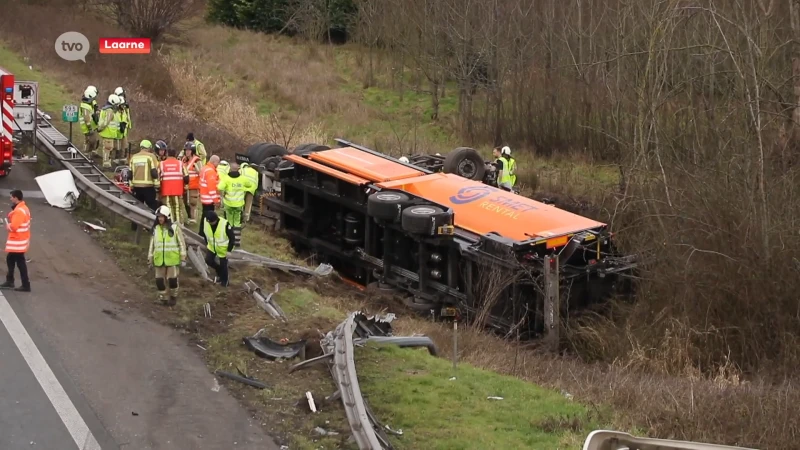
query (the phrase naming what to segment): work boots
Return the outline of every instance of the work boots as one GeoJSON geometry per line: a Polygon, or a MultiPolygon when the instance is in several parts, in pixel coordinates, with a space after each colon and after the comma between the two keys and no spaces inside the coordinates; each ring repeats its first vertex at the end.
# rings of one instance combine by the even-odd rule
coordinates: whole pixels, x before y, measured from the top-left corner
{"type": "Polygon", "coordinates": [[[0,288],[5,289],[9,289],[13,288],[15,291],[22,292],[31,292],[31,288],[29,283],[23,283],[23,285],[19,287],[14,287],[14,279],[7,279],[4,283],[0,284],[0,288]]]}
{"type": "Polygon", "coordinates": [[[171,307],[174,307],[177,303],[177,297],[175,296],[170,296],[167,305],[171,307]]]}

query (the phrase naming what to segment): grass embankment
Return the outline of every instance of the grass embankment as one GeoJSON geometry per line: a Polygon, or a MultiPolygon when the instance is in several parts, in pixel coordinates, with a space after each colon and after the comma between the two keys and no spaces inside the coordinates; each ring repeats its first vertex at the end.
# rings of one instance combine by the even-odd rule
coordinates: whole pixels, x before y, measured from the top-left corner
{"type": "MultiPolygon", "coordinates": [[[[338,71],[347,58],[334,65],[325,65],[342,52],[358,52],[354,46],[335,50],[206,25],[170,45],[173,57],[193,57],[191,66],[166,65],[168,55],[104,56],[89,54],[89,65],[63,62],[54,55],[51,42],[64,30],[81,30],[91,41],[100,36],[122,34],[112,26],[90,16],[40,6],[10,4],[5,11],[16,19],[0,29],[0,35],[17,53],[29,56],[35,69],[44,68],[50,79],[59,81],[71,95],[52,104],[73,103],[87,83],[99,86],[102,97],[121,84],[129,87],[136,110],[148,112],[137,116],[133,139],[157,136],[180,140],[191,129],[211,149],[230,154],[252,142],[290,137],[289,142],[320,141],[345,133],[340,128],[326,129],[325,114],[308,114],[309,106],[326,98],[327,105],[344,105],[344,98],[354,98],[353,109],[338,109],[340,123],[360,122],[371,123],[389,110],[414,110],[407,103],[392,95],[389,82],[369,88],[386,94],[370,115],[361,115],[371,97],[358,88],[358,79],[338,71]],[[276,79],[279,88],[295,90],[288,100],[272,93],[256,91],[257,80],[276,79]],[[231,70],[227,79],[207,71],[236,51],[238,68],[226,61],[219,70],[231,70]],[[293,133],[289,132],[296,116],[292,112],[293,101],[307,126],[299,124],[293,133]],[[233,47],[208,42],[215,36],[233,36],[233,47]],[[243,88],[235,70],[244,70],[253,83],[243,88]],[[285,55],[317,55],[304,61],[299,56],[282,65],[285,55]],[[50,21],[59,16],[61,28],[39,26],[50,21]],[[257,43],[251,54],[239,46],[251,41],[257,43]]],[[[642,371],[635,358],[646,360],[650,348],[637,348],[628,365],[587,364],[578,360],[541,355],[468,328],[460,336],[459,357],[464,363],[571,393],[580,403],[606,405],[612,412],[608,420],[616,429],[640,429],[649,436],[743,445],[760,448],[792,448],[800,427],[800,393],[790,380],[776,385],[763,382],[743,383],[725,371],[713,380],[689,373],[679,377],[642,371]]],[[[521,163],[540,169],[540,187],[577,196],[605,190],[615,179],[612,170],[572,161],[549,162],[534,157],[521,163]]],[[[250,319],[259,325],[246,330],[250,335],[264,323],[276,326],[251,303],[235,303],[245,297],[239,294],[214,301],[214,319],[206,320],[196,306],[180,317],[156,307],[152,315],[161,320],[188,324],[187,331],[200,336],[199,330],[214,324],[217,336],[250,319]],[[232,316],[226,316],[223,308],[230,303],[232,316]]],[[[276,367],[247,353],[237,342],[240,337],[233,331],[220,341],[230,344],[232,352],[222,351],[223,345],[208,347],[212,364],[226,364],[213,355],[234,355],[248,362],[248,371],[280,386],[307,375],[287,376],[276,367]]],[[[335,284],[307,285],[301,280],[299,285],[315,293],[314,308],[344,311],[365,300],[363,295],[335,284]]],[[[395,323],[398,334],[423,333],[431,336],[445,355],[451,354],[451,333],[447,328],[404,315],[395,323]]],[[[263,421],[270,427],[293,431],[297,439],[315,439],[307,415],[286,405],[287,414],[263,421]]],[[[386,403],[389,399],[372,380],[373,371],[368,364],[360,371],[372,404],[386,403]]],[[[407,148],[424,148],[423,133],[401,128],[402,118],[390,118],[407,148]]],[[[271,408],[248,388],[231,385],[232,390],[263,415],[271,408]]],[[[281,252],[288,248],[278,237],[265,234],[266,239],[253,239],[281,252]]],[[[324,395],[332,389],[327,372],[317,371],[324,395]]],[[[273,273],[260,272],[262,287],[271,287],[273,273]]],[[[183,285],[187,298],[192,298],[191,278],[184,277],[183,285]]],[[[618,329],[618,341],[627,341],[627,329],[618,329]]],[[[439,152],[463,144],[455,140],[443,149],[430,145],[439,152]]],[[[297,315],[291,324],[301,330],[302,316],[297,315]]],[[[206,298],[194,294],[197,299],[185,303],[201,305],[206,298]]],[[[277,394],[268,401],[277,402],[290,396],[277,394]]],[[[117,242],[108,232],[101,239],[117,242]]],[[[386,421],[396,427],[401,417],[386,421]]],[[[130,239],[123,229],[113,232],[130,239]]],[[[293,286],[287,280],[281,287],[287,290],[293,286]]],[[[268,403],[282,413],[281,404],[268,403]]],[[[120,257],[131,254],[119,247],[120,257]]],[[[278,299],[285,308],[290,299],[278,299]]],[[[291,391],[299,393],[307,382],[291,391]]],[[[350,139],[360,139],[356,129],[350,139]]],[[[242,283],[241,275],[236,275],[235,283],[242,283]]],[[[405,406],[406,415],[416,412],[405,406]]],[[[413,430],[405,429],[407,440],[413,430]]]]}
{"type": "MultiPolygon", "coordinates": [[[[320,366],[288,375],[289,362],[273,362],[259,358],[245,348],[241,339],[263,328],[271,339],[307,340],[307,358],[319,354],[319,338],[355,309],[374,309],[389,302],[369,304],[365,295],[333,280],[311,280],[254,268],[240,268],[233,273],[231,288],[224,290],[207,284],[189,272],[182,275],[180,302],[174,309],[167,309],[153,302],[155,290],[150,273],[145,273],[148,236],[142,235],[137,243],[128,223],[101,210],[95,209],[84,199],[74,216],[80,220],[99,222],[108,229],[94,236],[114,257],[123,270],[146,287],[143,297],[128,303],[150,317],[185,331],[202,350],[210,368],[242,373],[265,382],[273,388],[261,391],[226,381],[221,381],[256,414],[267,429],[294,448],[349,448],[349,430],[339,401],[321,405],[321,412],[313,416],[304,409],[304,393],[311,390],[318,402],[335,390],[328,371],[320,366]],[[281,290],[275,297],[291,320],[285,324],[271,319],[240,286],[248,279],[253,279],[267,292],[278,282],[281,290]],[[335,436],[320,436],[313,430],[317,427],[338,432],[335,436]],[[211,305],[212,318],[204,317],[203,305],[211,305]]],[[[556,448],[562,442],[574,442],[587,431],[586,409],[557,394],[524,382],[461,364],[456,382],[450,382],[446,362],[412,350],[385,350],[377,353],[371,348],[358,351],[361,375],[364,379],[364,391],[381,415],[404,428],[405,436],[393,439],[402,448],[443,448],[518,448],[541,444],[541,448],[556,448]],[[438,413],[452,414],[449,420],[438,422],[437,431],[419,421],[420,394],[428,399],[427,416],[437,415],[437,397],[443,400],[438,413]],[[580,426],[567,429],[550,425],[553,415],[562,411],[578,415],[580,426]],[[418,374],[423,367],[426,374],[413,383],[399,383],[396,378],[406,368],[418,374]],[[494,387],[506,400],[477,407],[486,401],[486,390],[494,387]],[[463,439],[464,427],[469,427],[471,439],[463,439]]],[[[42,108],[52,115],[76,96],[48,74],[27,69],[15,54],[2,49],[3,64],[22,78],[39,81],[42,108]]],[[[249,251],[300,264],[306,263],[293,254],[287,242],[253,225],[243,231],[243,245],[249,251]]],[[[407,315],[397,322],[401,330],[437,326],[407,315]]],[[[42,160],[39,170],[58,169],[42,160]]]]}

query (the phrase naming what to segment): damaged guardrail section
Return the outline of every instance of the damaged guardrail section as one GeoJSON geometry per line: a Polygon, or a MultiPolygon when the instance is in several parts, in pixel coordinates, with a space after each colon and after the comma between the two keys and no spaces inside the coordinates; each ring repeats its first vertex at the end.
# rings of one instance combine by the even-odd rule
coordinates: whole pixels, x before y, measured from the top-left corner
{"type": "Polygon", "coordinates": [[[330,398],[339,397],[342,401],[353,437],[361,450],[389,450],[393,449],[384,430],[389,428],[381,425],[369,407],[361,392],[356,371],[354,350],[355,346],[371,342],[391,343],[403,347],[426,347],[432,355],[438,355],[438,350],[430,338],[423,336],[412,336],[406,337],[392,336],[391,323],[395,316],[391,314],[381,317],[374,316],[368,317],[360,312],[354,312],[333,331],[329,332],[321,342],[324,355],[303,361],[291,367],[290,372],[308,367],[319,362],[330,362],[330,371],[338,390],[330,398]]]}

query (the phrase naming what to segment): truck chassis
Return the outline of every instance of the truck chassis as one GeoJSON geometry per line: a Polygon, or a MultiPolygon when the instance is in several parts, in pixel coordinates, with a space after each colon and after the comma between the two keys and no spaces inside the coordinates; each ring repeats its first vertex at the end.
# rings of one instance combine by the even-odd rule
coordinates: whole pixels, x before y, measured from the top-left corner
{"type": "MultiPolygon", "coordinates": [[[[280,164],[274,165],[274,178],[280,185],[280,195],[267,198],[267,207],[280,215],[279,226],[297,247],[311,251],[335,267],[342,276],[364,286],[374,282],[411,294],[405,304],[419,311],[431,311],[438,317],[460,316],[469,320],[479,320],[503,334],[534,338],[544,331],[544,264],[557,254],[562,292],[561,315],[581,309],[609,297],[622,275],[636,266],[631,258],[617,255],[605,224],[546,239],[536,236],[521,240],[508,238],[493,232],[479,234],[458,226],[453,207],[391,186],[405,181],[370,179],[309,157],[318,151],[320,158],[329,147],[309,144],[315,151],[284,155],[280,164]]],[[[432,171],[410,163],[406,164],[370,149],[337,139],[341,149],[362,151],[365,158],[379,158],[431,175],[432,171]]],[[[514,195],[494,188],[484,187],[505,194],[514,195]]]]}

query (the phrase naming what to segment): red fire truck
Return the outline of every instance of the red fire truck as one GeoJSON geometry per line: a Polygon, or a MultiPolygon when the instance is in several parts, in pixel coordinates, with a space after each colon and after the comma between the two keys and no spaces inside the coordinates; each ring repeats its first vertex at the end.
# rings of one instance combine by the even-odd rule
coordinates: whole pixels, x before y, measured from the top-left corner
{"type": "Polygon", "coordinates": [[[15,86],[14,75],[0,67],[0,113],[2,124],[0,130],[0,178],[9,174],[13,161],[13,134],[14,130],[13,126],[14,122],[14,88],[15,86]]]}

